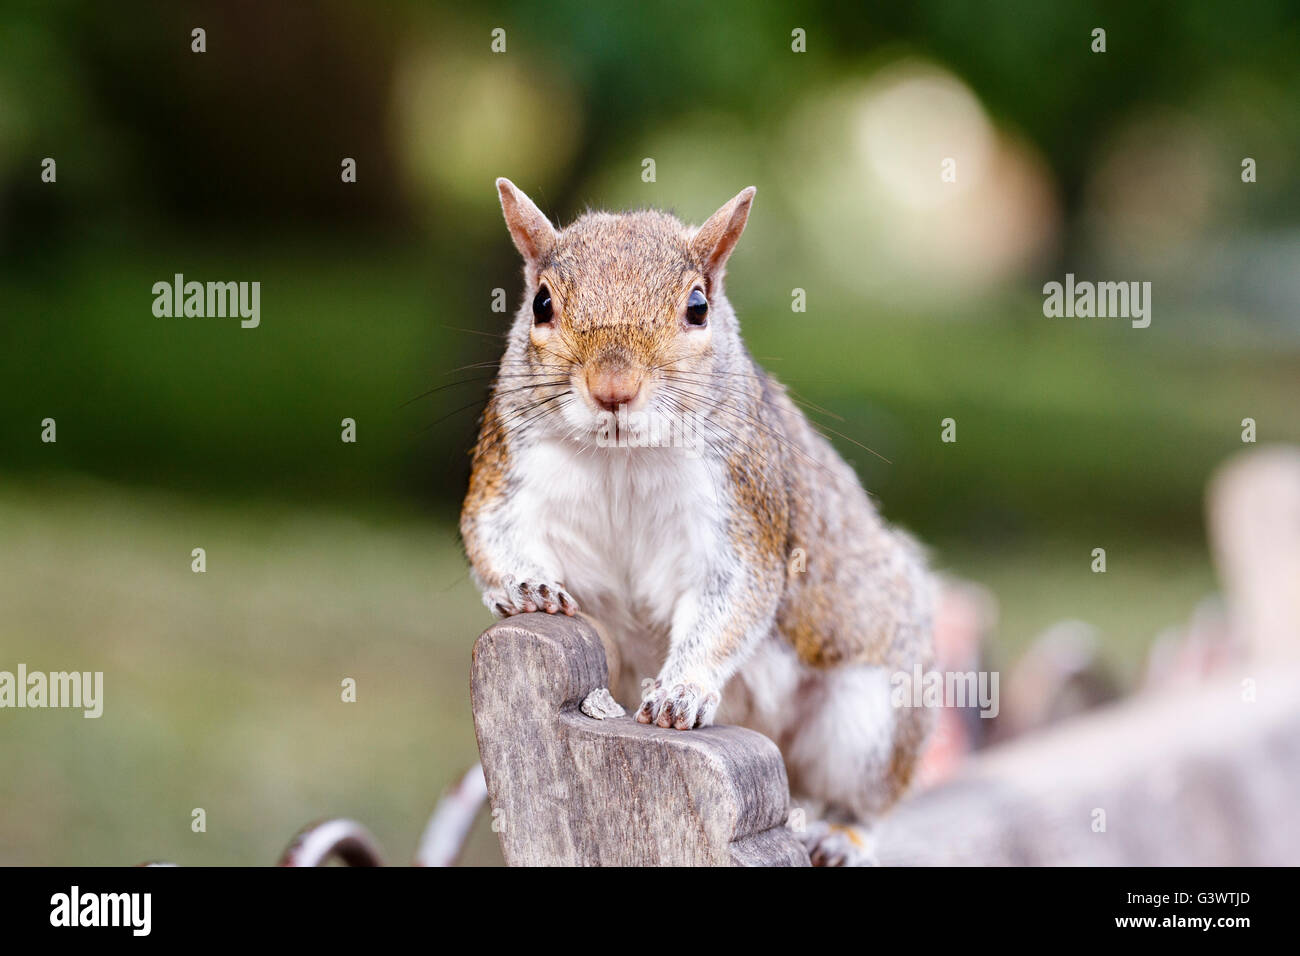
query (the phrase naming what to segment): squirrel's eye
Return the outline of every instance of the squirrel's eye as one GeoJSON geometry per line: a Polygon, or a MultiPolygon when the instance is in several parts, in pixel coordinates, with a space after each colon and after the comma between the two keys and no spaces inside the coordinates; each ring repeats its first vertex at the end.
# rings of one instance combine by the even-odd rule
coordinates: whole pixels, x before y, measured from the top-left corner
{"type": "Polygon", "coordinates": [[[692,291],[686,306],[686,319],[689,324],[695,326],[704,326],[707,320],[708,302],[701,290],[697,289],[692,291]]]}
{"type": "Polygon", "coordinates": [[[536,324],[542,324],[550,323],[553,317],[552,300],[548,288],[541,286],[533,301],[533,310],[536,324]]]}

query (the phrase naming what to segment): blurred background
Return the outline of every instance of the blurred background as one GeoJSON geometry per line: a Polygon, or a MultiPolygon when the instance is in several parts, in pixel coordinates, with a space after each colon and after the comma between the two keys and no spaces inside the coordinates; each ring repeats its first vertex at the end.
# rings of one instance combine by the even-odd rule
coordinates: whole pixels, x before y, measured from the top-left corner
{"type": "MultiPolygon", "coordinates": [[[[299,826],[319,816],[351,815],[369,825],[394,860],[408,859],[437,794],[476,758],[467,690],[470,645],[490,620],[468,580],[454,525],[478,413],[509,316],[491,311],[495,288],[517,307],[520,266],[501,219],[493,178],[506,174],[562,224],[591,207],[660,206],[696,223],[750,183],[759,196],[727,281],[753,354],[821,413],[887,515],[924,538],[938,567],[997,601],[993,664],[1011,662],[1060,621],[1085,621],[1099,660],[1120,688],[1139,682],[1153,638],[1217,589],[1204,534],[1203,489],[1216,464],[1242,448],[1242,419],[1254,418],[1261,442],[1299,442],[1300,326],[1300,15],[1283,0],[1243,0],[1227,12],[1196,3],[1085,5],[937,0],[900,4],[669,2],[607,9],[570,0],[481,4],[166,2],[114,5],[52,0],[5,4],[0,49],[0,669],[105,671],[105,716],[36,710],[0,712],[0,864],[126,864],[159,857],[187,864],[269,864],[299,826]],[[1088,280],[1151,281],[1153,322],[1044,318],[1042,286],[1069,273],[1088,280]],[[236,319],[154,317],[152,284],[173,277],[261,282],[261,327],[244,331],[236,319]],[[357,442],[340,442],[341,419],[356,419],[357,442]],[[57,443],[40,441],[44,418],[57,420],[57,443]],[[206,548],[207,572],[191,572],[193,548],[206,548]],[[357,702],[340,702],[345,677],[357,680],[357,702]],[[342,159],[356,159],[356,183],[341,182],[342,159]],[[207,833],[190,831],[195,807],[207,811],[207,833]],[[57,160],[57,182],[41,181],[43,158],[57,160]],[[947,417],[957,420],[957,443],[939,441],[947,417]],[[191,52],[193,28],[206,30],[206,53],[191,52]],[[1106,29],[1106,53],[1090,51],[1095,27],[1106,29]],[[1107,550],[1107,573],[1090,570],[1097,547],[1107,550]],[[791,312],[792,290],[805,290],[807,312],[791,312]],[[1244,158],[1256,160],[1257,182],[1242,183],[1244,158]]],[[[492,833],[479,826],[465,860],[499,861],[492,833]]]]}

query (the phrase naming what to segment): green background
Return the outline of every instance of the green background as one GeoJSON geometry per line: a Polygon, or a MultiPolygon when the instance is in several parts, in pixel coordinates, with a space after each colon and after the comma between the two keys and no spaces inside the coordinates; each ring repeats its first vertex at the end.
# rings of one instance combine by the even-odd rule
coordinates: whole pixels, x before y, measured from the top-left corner
{"type": "MultiPolygon", "coordinates": [[[[478,5],[472,14],[436,4],[33,3],[5,7],[0,54],[0,669],[105,671],[105,716],[91,721],[69,711],[0,711],[0,863],[270,863],[302,823],[347,814],[371,826],[396,862],[406,861],[438,792],[476,758],[467,701],[468,649],[489,619],[469,584],[453,525],[488,372],[509,317],[490,311],[493,289],[504,287],[513,312],[521,282],[491,180],[507,174],[561,224],[591,207],[663,206],[696,223],[747,184],[759,189],[749,227],[729,267],[728,288],[753,354],[811,404],[888,515],[926,540],[938,568],[988,585],[1001,605],[997,652],[1006,664],[1044,627],[1068,617],[1095,624],[1116,672],[1131,680],[1158,630],[1186,618],[1215,585],[1203,538],[1203,485],[1218,463],[1241,449],[1241,419],[1255,418],[1261,442],[1298,442],[1300,31],[1293,5],[959,3],[871,4],[664,3],[609,10],[569,1],[478,5]],[[975,208],[899,204],[908,183],[874,174],[859,139],[900,63],[967,93],[957,115],[1006,144],[1008,177],[972,186],[975,208]],[[1153,281],[1153,323],[1043,317],[1041,286],[1064,277],[1153,281]],[[199,281],[261,281],[261,327],[245,331],[232,319],[154,317],[152,284],[179,272],[199,281]],[[1089,573],[1092,548],[1107,548],[1108,574],[1089,573]],[[357,444],[338,440],[343,417],[358,421],[357,444]],[[357,159],[358,182],[340,182],[341,158],[357,159]],[[339,701],[342,678],[357,679],[358,702],[339,701]],[[1258,161],[1258,183],[1240,182],[1244,156],[1258,161]],[[57,159],[57,183],[40,182],[42,158],[57,159]],[[207,549],[207,573],[190,572],[192,548],[207,549]],[[208,832],[190,832],[192,808],[207,810],[208,832]],[[207,29],[207,53],[190,52],[194,26],[207,29]],[[957,443],[938,441],[945,417],[957,419],[957,443]],[[57,419],[57,444],[39,440],[45,417],[57,419]],[[1088,49],[1096,26],[1107,29],[1107,52],[1088,49]],[[1004,240],[1021,253],[1003,261],[987,253],[1004,240]],[[793,28],[806,30],[807,53],[790,51],[793,28]],[[792,289],[806,290],[808,311],[791,312],[792,289]],[[489,49],[496,27],[506,29],[507,52],[489,49]],[[656,159],[656,182],[642,181],[643,158],[656,159]]],[[[951,133],[924,108],[886,137],[905,146],[951,133]]],[[[466,859],[498,860],[491,833],[479,829],[466,859]]]]}

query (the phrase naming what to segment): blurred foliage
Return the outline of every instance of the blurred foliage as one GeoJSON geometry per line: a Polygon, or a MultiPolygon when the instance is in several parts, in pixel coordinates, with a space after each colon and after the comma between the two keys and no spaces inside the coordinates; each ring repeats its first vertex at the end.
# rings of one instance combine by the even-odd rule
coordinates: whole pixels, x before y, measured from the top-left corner
{"type": "MultiPolygon", "coordinates": [[[[479,6],[471,13],[406,2],[379,16],[361,4],[141,3],[134,17],[88,1],[16,6],[0,39],[0,293],[6,318],[0,330],[0,437],[7,467],[40,473],[70,470],[206,493],[382,502],[415,498],[450,512],[460,492],[484,372],[452,370],[493,358],[506,318],[488,311],[493,287],[516,295],[518,266],[496,211],[491,177],[510,173],[562,222],[587,205],[663,205],[698,221],[743,184],[758,182],[761,196],[729,283],[754,351],[804,396],[843,417],[821,419],[894,515],[932,536],[1098,523],[1194,534],[1206,471],[1235,445],[1240,417],[1257,417],[1263,438],[1295,438],[1293,344],[1281,353],[1248,333],[1228,341],[1196,333],[1222,318],[1164,295],[1154,327],[1139,337],[1116,325],[1047,323],[1028,277],[933,301],[935,282],[911,281],[913,303],[864,295],[861,276],[888,276],[889,224],[842,217],[853,182],[841,128],[863,79],[902,55],[942,64],[974,89],[989,116],[1043,157],[1064,207],[1061,257],[1086,247],[1084,186],[1112,127],[1140,107],[1178,109],[1223,140],[1267,148],[1268,176],[1223,209],[1228,230],[1295,223],[1297,194],[1276,164],[1293,162],[1300,130],[1294,108],[1300,38],[1292,5],[1257,0],[1223,16],[1197,4],[1084,6],[931,2],[906,5],[675,3],[608,9],[568,1],[479,6]],[[261,280],[264,322],[255,332],[218,319],[154,319],[150,285],[179,271],[193,278],[261,280]],[[33,441],[45,415],[59,420],[57,447],[33,441]],[[959,444],[935,442],[939,419],[959,418],[959,444]],[[1093,24],[1108,28],[1108,53],[1086,52],[1093,24]],[[787,312],[793,286],[808,288],[809,313],[787,312]],[[359,420],[356,446],[337,441],[343,416],[359,420]],[[341,157],[358,159],[359,182],[339,184],[341,157]],[[57,186],[38,181],[44,155],[59,160],[57,186]],[[792,27],[808,31],[809,54],[788,52],[792,27]],[[190,53],[191,26],[206,28],[208,53],[190,53]],[[507,29],[508,53],[490,53],[490,29],[507,29]],[[658,182],[641,182],[640,157],[656,157],[658,182]],[[823,129],[797,119],[818,102],[823,129]],[[867,444],[894,462],[888,467],[853,444],[867,444]],[[823,199],[808,188],[838,183],[823,199]]],[[[1036,275],[1059,274],[1039,253],[1036,275]]]]}

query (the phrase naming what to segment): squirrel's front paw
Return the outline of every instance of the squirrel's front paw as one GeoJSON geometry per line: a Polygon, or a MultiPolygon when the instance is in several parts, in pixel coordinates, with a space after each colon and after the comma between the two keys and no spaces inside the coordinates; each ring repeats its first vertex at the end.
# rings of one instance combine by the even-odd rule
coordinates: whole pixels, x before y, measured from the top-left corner
{"type": "Polygon", "coordinates": [[[535,612],[540,610],[550,614],[561,613],[571,616],[579,610],[577,603],[561,584],[538,581],[522,581],[509,576],[503,579],[501,587],[490,590],[484,594],[484,604],[497,615],[502,618],[518,614],[535,612]]]}
{"type": "Polygon", "coordinates": [[[685,730],[709,725],[712,721],[720,700],[720,692],[693,681],[666,681],[659,678],[646,690],[636,716],[639,723],[654,723],[661,727],[685,730]]]}

